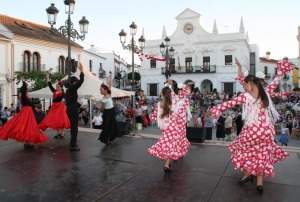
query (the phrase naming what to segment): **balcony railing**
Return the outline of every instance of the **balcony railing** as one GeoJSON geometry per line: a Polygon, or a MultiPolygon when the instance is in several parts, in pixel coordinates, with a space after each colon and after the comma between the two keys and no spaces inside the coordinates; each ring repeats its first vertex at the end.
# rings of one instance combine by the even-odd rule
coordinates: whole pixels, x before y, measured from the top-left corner
{"type": "MultiPolygon", "coordinates": [[[[210,65],[206,66],[188,66],[190,67],[184,66],[178,66],[175,68],[170,67],[170,70],[169,70],[171,74],[195,74],[212,73],[216,73],[216,65],[210,65]]],[[[162,74],[165,74],[165,67],[162,67],[162,74]]]]}

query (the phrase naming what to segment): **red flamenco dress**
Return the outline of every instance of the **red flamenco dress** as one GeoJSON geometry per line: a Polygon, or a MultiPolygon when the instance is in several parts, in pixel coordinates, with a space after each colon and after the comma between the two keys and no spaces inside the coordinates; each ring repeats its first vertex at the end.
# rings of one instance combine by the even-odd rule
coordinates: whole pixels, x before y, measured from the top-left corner
{"type": "Polygon", "coordinates": [[[41,144],[48,140],[48,136],[42,133],[39,129],[34,115],[31,101],[27,94],[27,86],[26,82],[23,82],[23,85],[20,90],[21,90],[21,103],[23,107],[22,108],[20,112],[18,113],[2,127],[0,127],[0,139],[5,140],[9,139],[7,138],[13,139],[20,142],[24,142],[27,144],[32,143],[37,144],[41,144]]]}
{"type": "Polygon", "coordinates": [[[65,96],[64,92],[57,92],[53,87],[51,83],[52,82],[48,82],[48,85],[50,89],[53,93],[53,103],[50,110],[42,122],[38,125],[40,129],[44,131],[48,128],[51,128],[55,130],[64,129],[69,129],[70,127],[70,122],[66,112],[66,107],[62,101],[65,97],[65,96]]]}

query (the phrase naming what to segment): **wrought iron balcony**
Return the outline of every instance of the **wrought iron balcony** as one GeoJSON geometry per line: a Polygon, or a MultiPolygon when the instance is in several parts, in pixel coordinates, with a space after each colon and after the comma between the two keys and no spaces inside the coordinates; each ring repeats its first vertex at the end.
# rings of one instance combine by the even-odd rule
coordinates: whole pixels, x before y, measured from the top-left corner
{"type": "MultiPolygon", "coordinates": [[[[172,67],[172,65],[170,65],[170,69],[169,70],[171,74],[195,74],[212,73],[216,73],[216,65],[198,66],[180,66],[172,67]]],[[[161,67],[162,71],[161,74],[165,74],[165,67],[161,67]]]]}

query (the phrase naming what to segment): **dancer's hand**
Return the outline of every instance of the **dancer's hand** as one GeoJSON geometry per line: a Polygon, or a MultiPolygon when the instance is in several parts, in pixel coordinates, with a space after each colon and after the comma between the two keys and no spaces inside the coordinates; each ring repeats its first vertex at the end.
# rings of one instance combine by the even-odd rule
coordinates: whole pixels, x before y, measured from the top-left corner
{"type": "Polygon", "coordinates": [[[241,65],[238,59],[236,57],[235,60],[235,64],[239,67],[241,67],[241,65]]]}
{"type": "Polygon", "coordinates": [[[80,72],[83,72],[83,65],[81,61],[79,64],[79,68],[80,72]]]}
{"type": "Polygon", "coordinates": [[[50,81],[49,77],[49,73],[47,71],[46,74],[46,79],[48,83],[50,81]]]}

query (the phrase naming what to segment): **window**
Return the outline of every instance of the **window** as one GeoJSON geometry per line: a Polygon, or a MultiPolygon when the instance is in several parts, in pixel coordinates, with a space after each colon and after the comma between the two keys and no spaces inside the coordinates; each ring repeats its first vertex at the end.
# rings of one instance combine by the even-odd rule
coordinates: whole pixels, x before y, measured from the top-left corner
{"type": "Polygon", "coordinates": [[[148,85],[148,95],[151,96],[158,96],[158,84],[156,83],[151,83],[149,84],[148,85]]]}
{"type": "Polygon", "coordinates": [[[33,59],[32,70],[40,70],[39,66],[40,62],[40,60],[39,62],[40,58],[39,53],[35,52],[33,54],[33,59]]]}
{"type": "Polygon", "coordinates": [[[249,73],[251,74],[255,74],[256,70],[256,61],[255,63],[256,57],[256,53],[254,52],[250,52],[250,68],[249,73]]]}
{"type": "Polygon", "coordinates": [[[267,75],[268,73],[268,67],[266,66],[264,66],[264,74],[267,75]]]}
{"type": "Polygon", "coordinates": [[[104,78],[106,74],[106,71],[103,69],[102,64],[102,63],[100,63],[99,72],[99,78],[104,78]]]}
{"type": "Polygon", "coordinates": [[[225,65],[232,65],[232,55],[225,55],[225,65]]]}
{"type": "Polygon", "coordinates": [[[89,66],[90,72],[92,72],[93,62],[92,60],[89,60],[89,66]]]}
{"type": "Polygon", "coordinates": [[[175,73],[176,72],[175,67],[175,58],[170,58],[169,63],[169,70],[171,73],[175,73]]]}
{"type": "Polygon", "coordinates": [[[23,71],[25,72],[29,72],[30,70],[30,55],[31,55],[29,51],[25,51],[24,53],[23,64],[23,71]]]}
{"type": "Polygon", "coordinates": [[[150,68],[156,68],[156,60],[150,60],[150,68]]]}
{"type": "Polygon", "coordinates": [[[58,72],[64,74],[65,72],[65,59],[62,55],[61,57],[60,55],[59,60],[58,72]]]}
{"type": "Polygon", "coordinates": [[[192,61],[192,57],[186,57],[185,60],[186,68],[186,72],[193,72],[192,61]]]}
{"type": "Polygon", "coordinates": [[[203,70],[205,71],[209,71],[210,69],[210,57],[209,56],[205,56],[204,58],[203,56],[203,70]]]}

